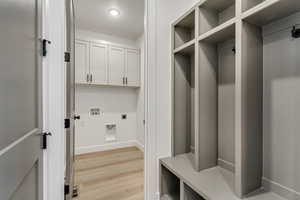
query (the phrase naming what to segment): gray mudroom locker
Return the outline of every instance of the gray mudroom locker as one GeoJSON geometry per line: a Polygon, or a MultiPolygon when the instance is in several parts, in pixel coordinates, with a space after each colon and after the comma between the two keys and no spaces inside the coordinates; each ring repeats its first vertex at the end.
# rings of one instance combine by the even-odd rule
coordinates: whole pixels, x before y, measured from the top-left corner
{"type": "Polygon", "coordinates": [[[172,84],[172,157],[160,159],[160,197],[164,200],[236,200],[240,199],[255,200],[300,200],[300,98],[300,0],[201,0],[193,7],[177,19],[171,26],[172,40],[171,54],[172,84]]]}

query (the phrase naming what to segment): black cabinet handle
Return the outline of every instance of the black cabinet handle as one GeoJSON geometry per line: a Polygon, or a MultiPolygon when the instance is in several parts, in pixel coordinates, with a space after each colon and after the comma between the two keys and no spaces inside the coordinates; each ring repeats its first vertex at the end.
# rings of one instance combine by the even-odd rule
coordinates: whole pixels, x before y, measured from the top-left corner
{"type": "Polygon", "coordinates": [[[75,115],[74,118],[74,120],[80,120],[80,115],[75,115]]]}

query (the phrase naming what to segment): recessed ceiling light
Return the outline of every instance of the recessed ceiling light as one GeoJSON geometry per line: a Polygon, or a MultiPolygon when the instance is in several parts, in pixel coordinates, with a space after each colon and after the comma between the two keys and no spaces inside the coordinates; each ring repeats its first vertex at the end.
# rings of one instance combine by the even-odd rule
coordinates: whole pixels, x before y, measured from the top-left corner
{"type": "Polygon", "coordinates": [[[109,12],[110,15],[113,16],[119,16],[120,15],[120,11],[116,9],[110,9],[109,12]]]}

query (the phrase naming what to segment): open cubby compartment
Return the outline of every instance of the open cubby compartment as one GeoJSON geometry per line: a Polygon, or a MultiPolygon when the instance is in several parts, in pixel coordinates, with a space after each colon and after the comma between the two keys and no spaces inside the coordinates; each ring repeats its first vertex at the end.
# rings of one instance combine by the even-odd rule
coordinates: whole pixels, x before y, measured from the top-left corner
{"type": "Polygon", "coordinates": [[[238,200],[234,192],[234,174],[228,170],[218,167],[213,167],[205,170],[197,171],[195,170],[193,165],[189,162],[190,158],[189,159],[190,154],[184,154],[179,156],[160,159],[160,169],[164,169],[162,167],[163,165],[165,170],[170,170],[176,176],[180,179],[180,193],[181,199],[184,199],[184,196],[188,196],[189,200],[193,197],[200,200],[204,199],[223,200],[238,200]],[[186,186],[183,185],[186,184],[186,186]]]}
{"type": "MultiPolygon", "coordinates": [[[[193,44],[177,52],[174,52],[173,81],[173,135],[173,139],[172,148],[173,156],[184,154],[190,154],[194,155],[195,143],[195,129],[194,125],[195,105],[195,44],[193,44]]],[[[193,159],[191,161],[194,165],[195,160],[193,159]]]]}
{"type": "Polygon", "coordinates": [[[235,167],[235,115],[235,59],[236,52],[235,45],[235,24],[234,24],[199,40],[199,88],[199,103],[200,116],[199,125],[199,155],[200,169],[206,169],[218,165],[233,172],[235,167]]]}
{"type": "Polygon", "coordinates": [[[297,173],[300,169],[300,164],[295,164],[294,160],[298,158],[296,154],[288,159],[284,159],[291,155],[299,148],[297,143],[292,144],[285,142],[299,139],[298,129],[299,123],[292,120],[299,117],[299,110],[295,111],[288,108],[297,108],[296,102],[289,99],[296,99],[299,84],[291,84],[295,78],[299,79],[300,72],[299,67],[300,60],[298,55],[299,45],[299,38],[294,38],[291,33],[293,25],[299,28],[300,20],[300,15],[299,8],[298,13],[290,13],[290,15],[271,21],[267,24],[256,21],[245,19],[242,24],[242,68],[247,72],[243,74],[242,85],[251,85],[251,87],[243,87],[242,105],[243,117],[247,120],[246,125],[242,133],[242,154],[241,159],[242,163],[242,190],[243,194],[247,194],[261,187],[276,191],[280,195],[288,199],[294,199],[290,197],[298,197],[295,191],[299,192],[300,184],[295,187],[279,179],[283,176],[291,182],[299,182],[299,176],[295,173],[288,170],[291,166],[297,173]],[[275,179],[279,188],[270,187],[275,179]],[[278,165],[278,163],[284,163],[284,165],[278,165]],[[276,171],[281,173],[271,173],[276,171]],[[277,152],[281,152],[279,156],[277,152]]]}
{"type": "Polygon", "coordinates": [[[183,196],[182,200],[206,200],[201,196],[185,183],[183,181],[182,184],[182,196],[183,196]]]}
{"type": "Polygon", "coordinates": [[[256,6],[261,4],[267,0],[243,0],[242,3],[242,10],[243,12],[248,10],[256,6]]]}
{"type": "Polygon", "coordinates": [[[163,200],[180,200],[180,179],[176,176],[170,171],[165,167],[162,165],[160,165],[160,195],[161,195],[160,199],[163,200]]]}
{"type": "Polygon", "coordinates": [[[278,20],[297,12],[300,10],[300,1],[298,0],[242,0],[243,10],[242,18],[250,23],[262,26],[268,24],[273,21],[278,20]]]}
{"type": "Polygon", "coordinates": [[[199,33],[200,35],[205,33],[226,22],[235,17],[235,0],[207,0],[201,4],[199,8],[200,9],[199,24],[199,33]]]}
{"type": "MultiPolygon", "coordinates": [[[[222,29],[222,31],[211,35],[199,41],[199,86],[199,103],[200,116],[199,123],[199,157],[200,169],[203,170],[218,166],[221,171],[225,171],[233,177],[235,172],[235,97],[236,83],[235,79],[236,67],[235,62],[236,58],[235,41],[235,27],[234,25],[228,30],[222,29]]],[[[228,183],[234,191],[234,184],[231,184],[229,180],[228,183]]],[[[226,176],[223,181],[227,181],[226,176]]]]}
{"type": "Polygon", "coordinates": [[[188,14],[182,17],[178,22],[174,24],[174,47],[175,49],[195,39],[195,10],[191,10],[188,14]]]}

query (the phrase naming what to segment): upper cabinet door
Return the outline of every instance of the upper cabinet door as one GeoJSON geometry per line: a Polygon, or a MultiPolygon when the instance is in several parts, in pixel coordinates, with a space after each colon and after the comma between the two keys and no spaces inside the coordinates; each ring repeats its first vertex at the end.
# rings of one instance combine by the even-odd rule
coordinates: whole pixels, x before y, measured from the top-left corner
{"type": "Polygon", "coordinates": [[[90,75],[91,73],[90,80],[91,84],[95,84],[104,85],[108,84],[108,48],[106,44],[95,43],[91,43],[90,48],[90,75]]]}
{"type": "Polygon", "coordinates": [[[78,41],[78,39],[75,43],[75,79],[76,83],[84,84],[88,83],[89,65],[89,42],[82,41],[78,41]]]}
{"type": "Polygon", "coordinates": [[[126,78],[127,76],[126,85],[129,86],[136,86],[136,87],[140,86],[140,55],[139,50],[129,49],[127,49],[126,52],[126,78]]]}
{"type": "Polygon", "coordinates": [[[125,52],[124,48],[114,46],[110,46],[109,55],[109,84],[112,85],[116,85],[123,86],[125,82],[124,83],[125,77],[125,52]]]}

